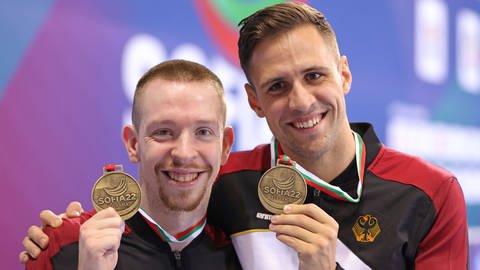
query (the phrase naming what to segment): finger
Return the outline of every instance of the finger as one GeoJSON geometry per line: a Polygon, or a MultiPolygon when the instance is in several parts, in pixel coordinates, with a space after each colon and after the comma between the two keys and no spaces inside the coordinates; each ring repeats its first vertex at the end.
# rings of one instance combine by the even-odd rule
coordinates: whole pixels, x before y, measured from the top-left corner
{"type": "Polygon", "coordinates": [[[337,222],[329,215],[319,207],[314,204],[307,204],[303,205],[291,204],[285,206],[281,215],[276,215],[272,217],[271,222],[275,224],[280,222],[283,223],[287,222],[293,224],[301,222],[306,222],[307,220],[311,220],[315,223],[321,223],[333,227],[337,226],[337,222]],[[307,218],[300,220],[296,220],[297,217],[301,217],[304,216],[307,218]]]}
{"type": "Polygon", "coordinates": [[[80,229],[81,234],[86,234],[87,232],[91,232],[95,233],[95,232],[107,229],[114,229],[121,230],[121,225],[122,221],[114,218],[108,218],[104,219],[94,220],[89,220],[83,224],[82,225],[80,229]]]}
{"type": "Polygon", "coordinates": [[[111,221],[116,221],[116,224],[117,222],[119,226],[122,220],[120,216],[112,207],[108,207],[108,208],[102,210],[98,212],[89,219],[89,221],[91,220],[93,221],[111,219],[111,221]]]}
{"type": "Polygon", "coordinates": [[[294,225],[277,225],[271,224],[269,229],[274,232],[278,235],[284,235],[295,238],[306,243],[316,243],[324,241],[332,241],[337,239],[338,231],[333,228],[324,225],[320,225],[316,227],[315,231],[308,230],[302,227],[294,225]]]}
{"type": "Polygon", "coordinates": [[[91,241],[97,241],[96,244],[101,245],[104,243],[110,243],[116,241],[120,241],[122,236],[122,231],[118,228],[104,228],[106,229],[99,230],[89,231],[85,234],[81,231],[81,239],[91,241]]]}
{"type": "Polygon", "coordinates": [[[271,230],[279,234],[288,235],[306,242],[310,243],[321,236],[321,240],[331,241],[337,237],[338,233],[338,223],[325,212],[316,205],[311,204],[309,205],[290,205],[290,207],[286,207],[283,214],[273,216],[271,220],[270,229],[271,230]]]}
{"type": "Polygon", "coordinates": [[[87,231],[100,230],[110,228],[121,229],[124,222],[118,214],[113,208],[108,208],[102,210],[94,215],[81,226],[80,231],[87,231]]]}
{"type": "Polygon", "coordinates": [[[338,227],[337,223],[326,223],[320,222],[310,217],[303,214],[283,214],[277,215],[272,217],[270,226],[270,230],[278,232],[279,228],[301,228],[309,232],[314,233],[334,232],[338,231],[338,227]],[[289,225],[286,227],[284,226],[289,225]]]}
{"type": "Polygon", "coordinates": [[[40,213],[40,218],[42,228],[43,227],[48,226],[55,227],[53,228],[59,227],[62,223],[62,221],[60,217],[51,211],[49,210],[44,210],[40,213]]]}
{"type": "Polygon", "coordinates": [[[122,231],[118,228],[106,228],[108,229],[84,231],[81,230],[80,235],[80,246],[84,246],[89,250],[94,252],[100,250],[118,250],[120,243],[122,235],[122,231]]]}
{"type": "Polygon", "coordinates": [[[310,260],[314,258],[321,260],[331,261],[331,259],[335,257],[336,245],[336,234],[324,233],[326,234],[314,234],[298,227],[286,226],[281,225],[286,228],[280,229],[281,233],[276,233],[276,238],[283,243],[296,251],[302,260],[310,260]]]}
{"type": "Polygon", "coordinates": [[[41,251],[40,247],[39,247],[27,237],[25,237],[22,242],[22,244],[24,248],[24,250],[28,255],[29,256],[33,258],[37,258],[41,251]]]}
{"type": "Polygon", "coordinates": [[[28,251],[23,251],[19,253],[19,262],[22,264],[26,264],[30,258],[30,257],[27,252],[28,251]]]}
{"type": "Polygon", "coordinates": [[[325,223],[335,223],[335,220],[328,214],[325,211],[315,204],[309,203],[311,204],[290,204],[285,206],[283,210],[283,213],[288,214],[303,214],[308,216],[320,222],[325,223]]]}
{"type": "Polygon", "coordinates": [[[294,237],[288,235],[282,234],[277,234],[276,237],[281,242],[295,250],[298,253],[303,253],[311,247],[313,247],[313,244],[304,241],[294,237]]]}
{"type": "Polygon", "coordinates": [[[72,217],[76,217],[80,216],[80,214],[84,212],[84,211],[80,202],[76,201],[72,201],[67,207],[66,212],[66,216],[71,218],[72,217]]]}
{"type": "MultiPolygon", "coordinates": [[[[24,241],[24,247],[27,248],[32,249],[36,248],[40,249],[45,249],[48,245],[48,241],[49,241],[48,237],[39,226],[30,226],[27,232],[28,236],[24,238],[29,241],[24,241]]],[[[35,255],[31,253],[30,253],[30,255],[35,255]]]]}

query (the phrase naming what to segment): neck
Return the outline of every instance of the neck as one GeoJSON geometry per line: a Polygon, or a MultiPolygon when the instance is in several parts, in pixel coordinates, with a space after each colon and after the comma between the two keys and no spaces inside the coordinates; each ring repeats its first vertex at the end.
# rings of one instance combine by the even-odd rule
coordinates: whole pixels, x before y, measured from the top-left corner
{"type": "Polygon", "coordinates": [[[355,140],[349,127],[335,137],[335,142],[329,142],[333,145],[327,149],[323,150],[324,152],[320,154],[317,158],[305,157],[296,157],[295,161],[305,169],[314,174],[325,182],[329,183],[344,171],[349,165],[355,157],[355,140]]]}

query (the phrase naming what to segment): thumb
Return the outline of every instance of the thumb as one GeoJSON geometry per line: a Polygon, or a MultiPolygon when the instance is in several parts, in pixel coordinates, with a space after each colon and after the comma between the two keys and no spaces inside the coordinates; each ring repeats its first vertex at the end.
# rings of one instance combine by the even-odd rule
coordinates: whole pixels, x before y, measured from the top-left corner
{"type": "Polygon", "coordinates": [[[80,214],[84,212],[84,211],[80,202],[76,201],[72,201],[67,207],[66,212],[67,217],[71,218],[72,217],[76,217],[80,216],[80,214]]]}

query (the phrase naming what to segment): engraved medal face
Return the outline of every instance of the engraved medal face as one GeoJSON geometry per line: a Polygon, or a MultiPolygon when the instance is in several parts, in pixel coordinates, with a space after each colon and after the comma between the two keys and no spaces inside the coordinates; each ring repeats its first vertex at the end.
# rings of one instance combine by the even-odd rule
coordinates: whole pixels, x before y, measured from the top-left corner
{"type": "Polygon", "coordinates": [[[92,203],[97,212],[108,207],[113,207],[122,218],[124,220],[128,219],[136,213],[140,206],[141,196],[141,192],[138,184],[132,176],[121,171],[114,171],[110,172],[107,172],[97,180],[92,190],[92,203]]]}
{"type": "Polygon", "coordinates": [[[271,168],[264,173],[261,178],[258,185],[258,196],[263,206],[268,210],[275,214],[279,214],[283,212],[283,207],[288,204],[303,204],[307,195],[307,188],[306,183],[302,175],[294,168],[290,166],[278,165],[271,168]]]}

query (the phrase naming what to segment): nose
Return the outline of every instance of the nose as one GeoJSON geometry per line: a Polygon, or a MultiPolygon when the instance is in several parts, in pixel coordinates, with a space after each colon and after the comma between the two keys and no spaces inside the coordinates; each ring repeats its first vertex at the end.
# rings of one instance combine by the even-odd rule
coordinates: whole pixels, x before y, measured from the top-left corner
{"type": "Polygon", "coordinates": [[[177,165],[187,164],[194,159],[195,159],[197,153],[195,148],[195,144],[191,135],[190,134],[182,133],[175,141],[174,147],[172,148],[171,153],[173,160],[174,164],[177,165]]]}
{"type": "Polygon", "coordinates": [[[288,105],[291,110],[302,111],[308,111],[310,107],[311,107],[315,100],[314,96],[313,95],[308,88],[300,83],[295,83],[297,84],[294,84],[288,96],[288,105]]]}

